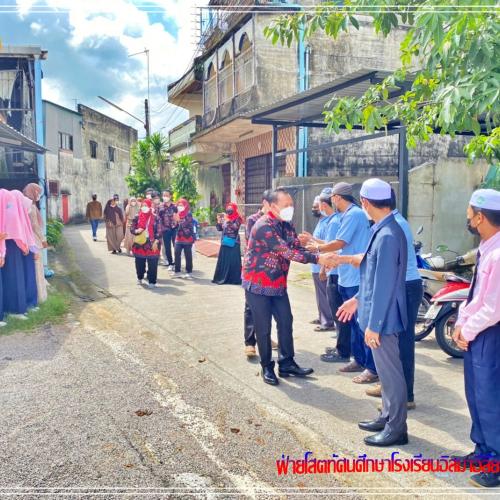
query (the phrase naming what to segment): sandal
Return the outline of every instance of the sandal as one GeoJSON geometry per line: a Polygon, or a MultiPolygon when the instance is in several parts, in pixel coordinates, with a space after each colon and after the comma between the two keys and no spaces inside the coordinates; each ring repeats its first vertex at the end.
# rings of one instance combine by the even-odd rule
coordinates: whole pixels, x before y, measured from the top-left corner
{"type": "Polygon", "coordinates": [[[364,368],[355,361],[352,361],[340,369],[339,368],[339,372],[346,373],[359,372],[363,372],[364,368]]]}
{"type": "Polygon", "coordinates": [[[376,382],[378,382],[379,378],[378,376],[367,369],[364,369],[361,374],[357,376],[352,379],[353,382],[359,384],[368,384],[376,382]]]}

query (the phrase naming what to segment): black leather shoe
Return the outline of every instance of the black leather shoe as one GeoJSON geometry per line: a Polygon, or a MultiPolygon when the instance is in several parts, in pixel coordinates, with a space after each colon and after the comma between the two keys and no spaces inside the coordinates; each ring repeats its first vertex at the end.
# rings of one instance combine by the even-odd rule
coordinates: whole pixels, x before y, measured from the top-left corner
{"type": "Polygon", "coordinates": [[[298,377],[304,377],[313,373],[314,370],[311,368],[302,368],[298,366],[295,362],[285,367],[279,366],[279,376],[284,378],[288,377],[292,375],[298,377]]]}
{"type": "Polygon", "coordinates": [[[268,366],[264,367],[263,366],[262,375],[264,382],[270,385],[278,385],[279,381],[275,374],[274,369],[275,364],[273,360],[268,366]]]}
{"type": "Polygon", "coordinates": [[[367,421],[362,421],[358,423],[358,427],[363,430],[377,432],[377,431],[381,431],[385,428],[386,422],[386,418],[378,418],[373,420],[367,421]]]}
{"type": "Polygon", "coordinates": [[[406,432],[401,434],[395,434],[389,431],[382,431],[370,436],[365,437],[364,440],[365,444],[371,446],[386,447],[396,445],[403,445],[408,444],[408,436],[406,432]]]}
{"type": "Polygon", "coordinates": [[[481,472],[477,474],[472,475],[469,480],[474,486],[479,487],[489,488],[496,487],[500,487],[500,474],[494,473],[481,472]]]}
{"type": "Polygon", "coordinates": [[[321,354],[320,357],[321,361],[332,363],[347,363],[351,360],[348,358],[343,357],[338,354],[339,353],[333,352],[328,352],[324,354],[321,354]]]}
{"type": "Polygon", "coordinates": [[[458,463],[459,465],[469,467],[472,465],[480,465],[482,461],[484,461],[486,457],[482,455],[476,453],[476,450],[466,455],[450,455],[450,459],[458,463]]]}

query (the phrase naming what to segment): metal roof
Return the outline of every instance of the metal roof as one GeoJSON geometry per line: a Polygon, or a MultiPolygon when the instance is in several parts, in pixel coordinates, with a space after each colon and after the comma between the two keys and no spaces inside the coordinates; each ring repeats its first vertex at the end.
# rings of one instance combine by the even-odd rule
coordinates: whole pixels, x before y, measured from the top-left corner
{"type": "MultiPolygon", "coordinates": [[[[246,114],[255,123],[290,126],[324,126],[323,119],[323,112],[326,105],[333,97],[361,97],[370,86],[381,81],[392,73],[373,69],[362,69],[321,85],[299,93],[273,104],[255,110],[246,114]]],[[[395,98],[406,90],[406,86],[394,90],[389,98],[395,98]]]]}
{"type": "Polygon", "coordinates": [[[22,134],[10,126],[0,121],[0,146],[15,149],[43,154],[47,149],[22,134]]]}

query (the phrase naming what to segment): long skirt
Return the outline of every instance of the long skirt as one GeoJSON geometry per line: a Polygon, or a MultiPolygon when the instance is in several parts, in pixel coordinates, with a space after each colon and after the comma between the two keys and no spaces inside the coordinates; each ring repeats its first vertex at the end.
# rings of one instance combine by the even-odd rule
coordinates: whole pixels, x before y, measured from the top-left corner
{"type": "Polygon", "coordinates": [[[233,247],[229,247],[221,245],[214,277],[212,282],[216,284],[228,284],[241,285],[241,272],[242,268],[241,259],[240,245],[236,245],[233,247]]]}
{"type": "Polygon", "coordinates": [[[24,272],[26,291],[26,301],[28,309],[35,308],[38,304],[38,293],[36,279],[36,275],[34,254],[31,251],[27,256],[23,256],[24,272]]]}
{"type": "Polygon", "coordinates": [[[124,237],[123,230],[123,224],[115,225],[106,224],[106,235],[107,241],[108,251],[114,251],[118,252],[120,249],[122,241],[124,237]]]}
{"type": "Polygon", "coordinates": [[[127,226],[125,233],[124,244],[124,246],[126,250],[129,255],[132,251],[132,248],[134,239],[134,235],[132,234],[130,230],[130,226],[127,226]]]}
{"type": "Polygon", "coordinates": [[[45,278],[45,273],[42,253],[40,253],[40,257],[35,262],[36,283],[38,294],[38,304],[44,303],[47,299],[47,282],[45,278]]]}
{"type": "Polygon", "coordinates": [[[23,254],[14,241],[10,239],[6,241],[6,254],[4,267],[2,269],[3,303],[4,313],[9,314],[25,314],[27,310],[26,287],[23,254]]]}

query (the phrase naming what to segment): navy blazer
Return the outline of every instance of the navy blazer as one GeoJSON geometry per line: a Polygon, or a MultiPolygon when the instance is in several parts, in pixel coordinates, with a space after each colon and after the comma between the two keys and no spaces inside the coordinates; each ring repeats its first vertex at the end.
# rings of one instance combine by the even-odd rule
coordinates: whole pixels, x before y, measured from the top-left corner
{"type": "Polygon", "coordinates": [[[360,286],[358,296],[358,322],[363,332],[368,328],[375,332],[383,335],[403,332],[407,326],[406,290],[405,285],[407,262],[407,244],[404,232],[396,220],[393,214],[389,214],[373,232],[360,266],[360,286]]]}

